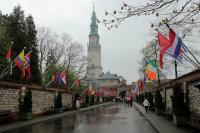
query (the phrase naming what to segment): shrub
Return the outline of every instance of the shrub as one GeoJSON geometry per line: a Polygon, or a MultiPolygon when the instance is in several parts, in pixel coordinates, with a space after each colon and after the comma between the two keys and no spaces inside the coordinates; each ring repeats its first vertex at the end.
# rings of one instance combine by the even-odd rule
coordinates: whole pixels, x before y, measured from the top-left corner
{"type": "Polygon", "coordinates": [[[61,93],[57,93],[59,94],[56,96],[55,95],[54,106],[57,110],[58,109],[62,108],[62,97],[61,93]]]}
{"type": "Polygon", "coordinates": [[[29,89],[25,94],[24,99],[23,97],[23,101],[20,102],[20,109],[19,107],[20,111],[20,112],[27,113],[28,112],[32,112],[32,93],[29,89]]]}
{"type": "Polygon", "coordinates": [[[173,91],[173,95],[171,96],[172,100],[173,113],[177,116],[187,116],[189,112],[188,106],[187,103],[184,103],[184,93],[182,89],[181,88],[181,83],[176,83],[174,86],[173,91]]]}
{"type": "Polygon", "coordinates": [[[155,94],[155,106],[158,110],[159,109],[163,110],[164,109],[164,105],[162,101],[162,97],[160,92],[158,89],[155,94]]]}
{"type": "Polygon", "coordinates": [[[85,104],[89,104],[89,97],[90,96],[86,95],[85,100],[85,104]]]}
{"type": "Polygon", "coordinates": [[[154,105],[153,100],[153,96],[151,92],[148,92],[147,94],[147,98],[149,102],[151,107],[155,106],[154,105]]]}

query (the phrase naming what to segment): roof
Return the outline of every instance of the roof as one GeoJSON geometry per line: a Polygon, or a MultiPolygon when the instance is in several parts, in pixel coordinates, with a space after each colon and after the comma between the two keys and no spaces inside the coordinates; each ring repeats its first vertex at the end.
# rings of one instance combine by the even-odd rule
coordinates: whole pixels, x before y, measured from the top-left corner
{"type": "Polygon", "coordinates": [[[105,73],[102,73],[98,79],[99,80],[104,80],[113,79],[117,79],[118,80],[119,79],[117,75],[116,74],[112,74],[109,72],[105,73]]]}
{"type": "Polygon", "coordinates": [[[125,80],[124,77],[120,76],[117,77],[120,78],[118,79],[125,80]]]}

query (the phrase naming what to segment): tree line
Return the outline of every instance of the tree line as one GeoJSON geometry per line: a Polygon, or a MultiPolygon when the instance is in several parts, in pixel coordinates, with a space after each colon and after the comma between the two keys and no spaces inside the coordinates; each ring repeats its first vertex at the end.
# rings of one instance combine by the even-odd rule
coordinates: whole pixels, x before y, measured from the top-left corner
{"type": "MultiPolygon", "coordinates": [[[[72,85],[75,79],[79,78],[85,73],[85,69],[86,59],[84,53],[83,46],[79,42],[74,40],[70,35],[66,34],[62,34],[60,35],[54,32],[50,29],[46,27],[36,27],[33,17],[31,15],[25,16],[25,14],[20,5],[13,8],[12,13],[4,14],[0,10],[0,69],[0,73],[4,72],[3,71],[9,64],[5,57],[7,51],[12,42],[12,55],[11,60],[13,60],[21,51],[26,46],[25,53],[31,52],[30,64],[31,70],[31,78],[29,79],[26,78],[22,79],[20,77],[20,70],[16,68],[13,71],[12,75],[7,74],[2,80],[12,81],[16,82],[20,82],[41,84],[45,85],[52,79],[52,75],[54,71],[59,71],[66,70],[67,79],[66,77],[67,84],[66,88],[72,85]]],[[[61,85],[57,85],[54,83],[50,86],[57,87],[64,87],[61,85]]]]}

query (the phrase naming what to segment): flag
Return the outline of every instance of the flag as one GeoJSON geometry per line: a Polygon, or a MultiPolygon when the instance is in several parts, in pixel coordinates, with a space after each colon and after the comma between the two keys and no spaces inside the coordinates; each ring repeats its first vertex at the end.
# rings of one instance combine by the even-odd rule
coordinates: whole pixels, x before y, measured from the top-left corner
{"type": "Polygon", "coordinates": [[[149,70],[148,72],[147,70],[147,75],[149,80],[156,80],[156,78],[157,76],[155,71],[153,71],[149,70]]]}
{"type": "Polygon", "coordinates": [[[55,70],[52,75],[52,81],[56,81],[57,78],[56,77],[57,74],[55,73],[57,73],[56,70],[55,70]]]}
{"type": "Polygon", "coordinates": [[[21,77],[23,78],[25,75],[25,61],[24,52],[24,48],[14,60],[15,64],[17,65],[21,72],[21,77]]]}
{"type": "Polygon", "coordinates": [[[147,59],[146,58],[145,65],[145,71],[147,71],[151,70],[152,71],[156,71],[157,68],[156,65],[153,60],[147,59]]]}
{"type": "Polygon", "coordinates": [[[148,64],[150,64],[153,68],[157,69],[155,68],[157,67],[155,62],[154,61],[150,59],[146,59],[148,64]]]}
{"type": "Polygon", "coordinates": [[[57,79],[57,71],[56,66],[55,64],[53,68],[54,70],[52,74],[52,81],[56,81],[57,79]]]}
{"type": "Polygon", "coordinates": [[[11,50],[12,48],[10,46],[9,48],[6,55],[7,60],[10,62],[11,58],[11,50]]]}
{"type": "Polygon", "coordinates": [[[80,79],[76,79],[75,82],[76,85],[79,86],[80,86],[80,79]]]}
{"type": "Polygon", "coordinates": [[[62,73],[57,72],[56,78],[58,79],[56,79],[59,84],[61,84],[61,78],[60,74],[62,73]]]}
{"type": "Polygon", "coordinates": [[[144,85],[142,81],[140,80],[138,80],[138,84],[139,92],[142,92],[144,88],[144,85]]]}
{"type": "Polygon", "coordinates": [[[11,57],[11,53],[12,49],[11,46],[10,46],[7,52],[6,57],[9,63],[10,69],[10,75],[12,75],[12,66],[11,57]]]}
{"type": "Polygon", "coordinates": [[[163,69],[163,57],[166,52],[169,48],[170,46],[171,48],[170,42],[166,37],[159,32],[158,33],[158,41],[160,49],[160,57],[159,58],[160,62],[159,60],[160,64],[160,68],[163,69]]]}
{"type": "Polygon", "coordinates": [[[30,66],[30,51],[25,57],[25,69],[27,73],[27,78],[30,78],[31,71],[30,66]]]}
{"type": "Polygon", "coordinates": [[[186,51],[184,47],[182,46],[184,45],[182,41],[181,40],[171,28],[169,31],[169,41],[171,46],[168,50],[167,53],[176,59],[180,61],[181,61],[183,56],[183,52],[184,52],[186,51]]]}
{"type": "Polygon", "coordinates": [[[66,84],[66,74],[65,70],[60,73],[60,78],[63,83],[66,84]]]}

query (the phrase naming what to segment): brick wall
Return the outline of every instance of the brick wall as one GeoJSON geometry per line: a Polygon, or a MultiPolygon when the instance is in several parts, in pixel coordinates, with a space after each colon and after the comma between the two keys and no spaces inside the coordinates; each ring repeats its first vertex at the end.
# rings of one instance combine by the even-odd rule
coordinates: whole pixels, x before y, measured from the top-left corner
{"type": "Polygon", "coordinates": [[[19,100],[18,102],[19,98],[19,93],[18,89],[9,88],[3,87],[1,85],[0,90],[0,110],[5,110],[18,111],[19,109],[18,110],[19,100]]]}
{"type": "Polygon", "coordinates": [[[52,91],[46,91],[36,90],[32,90],[32,110],[34,114],[37,114],[49,111],[53,111],[54,101],[54,92],[52,91]]]}
{"type": "Polygon", "coordinates": [[[72,94],[70,93],[62,93],[62,102],[64,110],[66,108],[71,108],[72,106],[72,94]]]}
{"type": "Polygon", "coordinates": [[[14,111],[12,112],[19,111],[19,103],[20,97],[22,100],[22,97],[26,90],[31,90],[32,92],[32,108],[33,114],[38,114],[43,113],[49,111],[53,111],[54,103],[54,94],[56,91],[62,93],[62,100],[63,106],[64,108],[68,107],[68,108],[72,107],[72,93],[66,92],[65,90],[52,88],[48,88],[44,89],[42,86],[38,86],[22,84],[17,84],[9,82],[0,82],[0,111],[7,110],[14,111]]]}
{"type": "Polygon", "coordinates": [[[189,103],[191,113],[192,112],[196,112],[194,113],[200,114],[200,90],[199,89],[192,86],[189,86],[189,103]]]}

